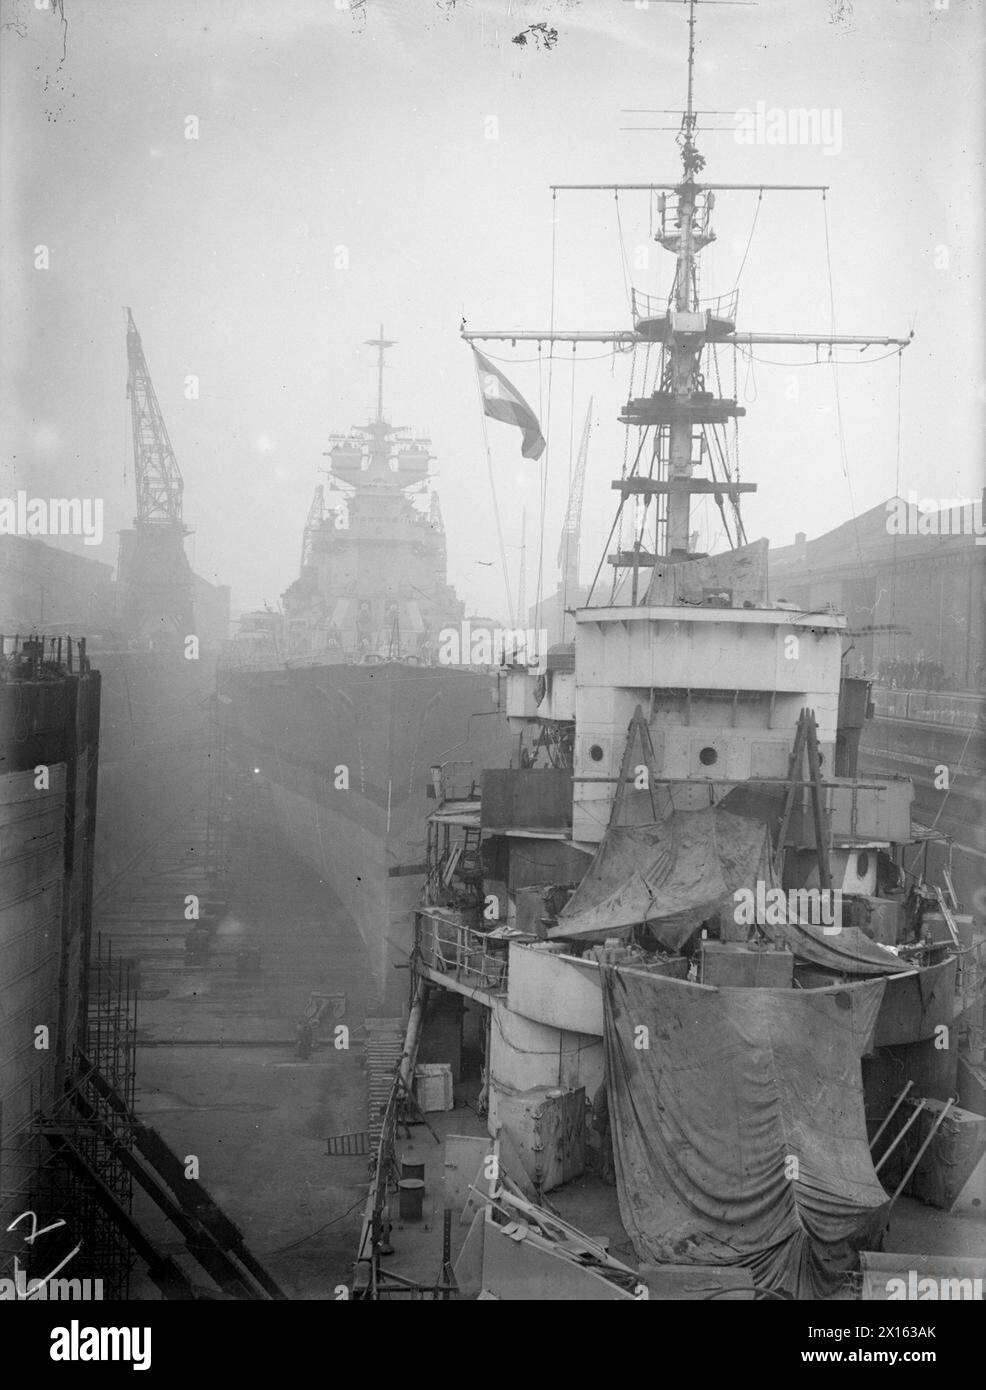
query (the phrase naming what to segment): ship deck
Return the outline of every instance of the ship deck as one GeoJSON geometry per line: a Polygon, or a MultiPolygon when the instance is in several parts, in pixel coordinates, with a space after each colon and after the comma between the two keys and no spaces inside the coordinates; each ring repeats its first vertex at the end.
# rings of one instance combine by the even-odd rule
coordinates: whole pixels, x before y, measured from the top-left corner
{"type": "MultiPolygon", "coordinates": [[[[381,1258],[381,1276],[387,1297],[402,1296],[397,1281],[408,1281],[424,1290],[439,1289],[443,1264],[443,1214],[446,1167],[446,1141],[453,1136],[487,1137],[486,1123],[473,1106],[475,1087],[457,1088],[454,1108],[445,1112],[431,1112],[426,1116],[435,1136],[422,1124],[413,1125],[398,1145],[398,1160],[424,1165],[425,1198],[420,1220],[400,1220],[395,1195],[390,1238],[393,1253],[381,1258]]],[[[981,1261],[986,1257],[986,1227],[980,1214],[943,1212],[906,1196],[895,1204],[883,1244],[884,1251],[921,1256],[965,1257],[981,1261]]],[[[603,1183],[598,1174],[588,1172],[543,1197],[541,1204],[608,1250],[610,1254],[635,1270],[640,1265],[620,1217],[616,1186],[603,1183]]],[[[472,1212],[466,1219],[454,1216],[451,1231],[451,1264],[455,1265],[470,1230],[472,1212]]],[[[833,1296],[836,1301],[859,1299],[858,1277],[849,1275],[841,1292],[833,1296]]],[[[548,1301],[553,1297],[547,1288],[542,1297],[548,1301]]]]}
{"type": "MultiPolygon", "coordinates": [[[[420,1220],[400,1220],[396,1195],[392,1201],[390,1242],[394,1253],[381,1257],[381,1280],[392,1274],[426,1288],[436,1288],[440,1282],[443,1263],[443,1216],[447,1162],[446,1140],[454,1136],[488,1138],[487,1122],[474,1108],[479,1085],[474,1081],[455,1087],[455,1105],[450,1111],[430,1112],[425,1117],[434,1134],[422,1123],[412,1125],[397,1142],[397,1161],[424,1164],[425,1196],[420,1220]]],[[[541,1198],[542,1205],[607,1249],[612,1255],[634,1268],[638,1266],[631,1242],[621,1222],[615,1185],[605,1184],[598,1175],[588,1172],[541,1198]]],[[[453,1215],[451,1233],[451,1261],[453,1267],[469,1232],[475,1209],[463,1217],[461,1211],[453,1215]]]]}

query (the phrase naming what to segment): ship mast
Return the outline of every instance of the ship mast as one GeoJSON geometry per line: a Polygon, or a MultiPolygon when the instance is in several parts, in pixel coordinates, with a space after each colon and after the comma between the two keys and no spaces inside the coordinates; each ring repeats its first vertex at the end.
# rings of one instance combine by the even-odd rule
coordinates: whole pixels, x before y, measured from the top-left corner
{"type": "MultiPolygon", "coordinates": [[[[689,0],[689,40],[687,66],[687,99],[679,137],[684,178],[676,191],[678,200],[678,236],[661,236],[662,245],[676,254],[674,291],[675,307],[679,314],[699,307],[692,299],[696,253],[713,238],[713,233],[697,231],[695,226],[699,196],[694,184],[694,172],[704,166],[704,160],[695,147],[694,76],[695,44],[695,0],[689,0]]],[[[675,336],[671,343],[671,382],[675,402],[691,401],[701,350],[693,340],[675,336]]],[[[692,421],[679,410],[669,422],[670,481],[682,483],[692,477],[692,421]]],[[[690,493],[684,485],[669,493],[667,507],[666,547],[667,553],[686,555],[688,551],[690,516],[690,493]]]]}
{"type": "Polygon", "coordinates": [[[378,375],[377,413],[375,424],[384,425],[383,404],[383,385],[386,348],[396,345],[396,340],[386,340],[383,336],[383,325],[380,324],[380,336],[374,340],[366,340],[365,345],[378,347],[378,355],[377,369],[378,375]]]}
{"type": "Polygon", "coordinates": [[[697,3],[740,3],[744,0],[680,0],[688,5],[687,93],[677,138],[683,170],[675,182],[591,185],[552,185],[552,192],[641,191],[656,195],[661,226],[654,239],[675,257],[674,283],[666,300],[633,291],[633,328],[622,330],[462,330],[465,341],[604,343],[628,348],[641,344],[660,345],[663,350],[661,378],[652,394],[628,400],[619,418],[622,423],[654,430],[653,454],[646,460],[642,446],[632,471],[611,484],[620,494],[620,511],[632,496],[645,511],[652,499],[665,510],[655,523],[655,553],[649,553],[637,540],[630,551],[619,550],[608,558],[615,568],[632,570],[631,602],[637,603],[639,570],[654,567],[659,554],[675,562],[692,558],[689,549],[691,496],[712,494],[719,505],[728,497],[737,518],[737,542],[745,539],[737,507],[740,494],[756,491],[756,485],[716,475],[711,455],[704,450],[708,431],[746,413],[735,399],[713,396],[705,387],[701,371],[702,352],[712,344],[739,346],[769,345],[829,347],[906,347],[911,339],[878,335],[742,333],[736,330],[736,293],[702,302],[698,293],[698,264],[701,250],[716,238],[709,224],[718,190],[820,192],[824,198],[828,185],[715,184],[698,181],[706,162],[696,145],[697,114],[693,105],[697,3]],[[709,458],[712,477],[694,478],[695,465],[709,458]]]}

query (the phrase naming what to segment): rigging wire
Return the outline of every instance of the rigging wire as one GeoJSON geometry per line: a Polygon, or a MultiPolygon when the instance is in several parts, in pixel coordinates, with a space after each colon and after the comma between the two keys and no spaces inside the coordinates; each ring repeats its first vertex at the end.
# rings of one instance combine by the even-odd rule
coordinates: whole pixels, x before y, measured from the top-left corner
{"type": "MultiPolygon", "coordinates": [[[[830,353],[829,358],[832,368],[838,437],[842,470],[847,482],[854,539],[856,544],[857,560],[861,579],[864,575],[864,561],[853,489],[846,446],[838,371],[838,362],[830,353]]],[[[830,332],[834,338],[836,330],[836,320],[829,226],[826,194],[823,189],[821,197],[823,216],[830,311],[830,332]]]]}
{"type": "Polygon", "coordinates": [[[758,398],[758,392],[754,364],[754,360],[751,355],[747,360],[747,371],[744,383],[743,394],[744,401],[749,404],[755,403],[758,398]]]}
{"type": "MultiPolygon", "coordinates": [[[[626,499],[622,494],[620,503],[609,533],[589,591],[586,606],[589,606],[604,563],[606,559],[608,548],[622,515],[626,499]]],[[[635,473],[643,448],[649,426],[641,431],[640,441],[635,459],[630,471],[631,476],[635,473]]]]}
{"type": "MultiPolygon", "coordinates": [[[[726,481],[739,481],[738,460],[735,476],[731,473],[728,452],[728,445],[724,428],[720,438],[719,426],[712,425],[712,436],[720,457],[726,481]]],[[[738,494],[730,493],[730,502],[736,523],[736,540],[734,544],[723,514],[723,526],[731,548],[735,548],[741,543],[746,543],[746,536],[738,494]]],[[[723,389],[717,348],[713,344],[712,352],[718,396],[723,398],[723,389]]],[[[710,466],[714,474],[714,468],[711,464],[711,449],[710,451],[710,466]]],[[[738,417],[733,416],[734,426],[738,417]]],[[[723,507],[719,504],[721,512],[723,507]]]]}
{"type": "Polygon", "coordinates": [[[366,1203],[366,1193],[361,1191],[361,1194],[353,1204],[345,1211],[334,1217],[306,1235],[291,1243],[274,1250],[262,1252],[263,1256],[268,1257],[281,1254],[291,1250],[313,1238],[329,1227],[344,1219],[366,1203]]]}
{"type": "MultiPolygon", "coordinates": [[[[508,365],[525,364],[550,360],[567,360],[563,354],[541,353],[534,357],[498,356],[488,351],[483,354],[491,361],[500,362],[508,365]]],[[[636,350],[636,344],[616,345],[612,350],[603,353],[581,358],[582,362],[614,359],[619,355],[625,355],[636,350]]],[[[576,342],[573,346],[573,351],[578,347],[576,342]]]]}
{"type": "MultiPolygon", "coordinates": [[[[740,456],[739,433],[739,419],[738,414],[734,414],[732,422],[733,428],[733,443],[734,473],[736,482],[740,480],[740,456]]],[[[734,401],[738,400],[738,360],[736,347],[734,344],[732,356],[733,370],[732,397],[734,401]]]]}
{"type": "Polygon", "coordinates": [[[738,291],[740,281],[754,237],[763,199],[763,190],[760,189],[747,243],[736,277],[732,293],[738,291]]]}
{"type": "Polygon", "coordinates": [[[768,359],[753,353],[750,348],[739,344],[734,344],[734,349],[748,361],[768,365],[789,368],[807,368],[817,366],[830,366],[834,364],[841,366],[871,366],[897,355],[902,349],[896,348],[875,358],[861,356],[850,358],[832,358],[831,353],[823,359],[817,355],[812,359],[799,361],[768,359]]]}
{"type": "MultiPolygon", "coordinates": [[[[536,629],[540,632],[542,625],[545,528],[546,524],[547,486],[551,444],[551,427],[550,422],[554,355],[548,361],[547,411],[541,418],[544,422],[543,434],[546,441],[546,446],[541,462],[540,512],[538,566],[535,609],[536,613],[536,629]]],[[[554,334],[556,305],[557,231],[557,193],[553,189],[550,306],[549,329],[554,334]]],[[[521,615],[523,622],[526,628],[526,615],[521,615]]]]}
{"type": "MultiPolygon", "coordinates": [[[[568,476],[568,497],[563,525],[564,554],[561,580],[562,598],[560,618],[560,640],[564,641],[567,605],[570,550],[573,540],[568,524],[569,517],[568,511],[572,503],[572,488],[575,464],[574,453],[576,358],[575,345],[573,344],[571,373],[570,428],[568,476]]],[[[575,538],[576,552],[578,554],[578,537],[575,538]]],[[[579,578],[576,574],[576,585],[579,578]]],[[[581,527],[581,518],[578,523],[581,527]]]]}
{"type": "MultiPolygon", "coordinates": [[[[498,547],[506,594],[508,612],[511,627],[516,628],[515,612],[507,564],[501,519],[496,490],[495,478],[488,435],[487,420],[478,371],[476,371],[476,384],[479,400],[488,473],[498,547]]],[[[476,364],[474,355],[474,369],[476,364]]]]}
{"type": "MultiPolygon", "coordinates": [[[[895,528],[892,545],[890,611],[890,661],[894,661],[896,657],[896,630],[897,569],[899,528],[895,528]]],[[[903,349],[898,349],[897,392],[897,420],[894,498],[900,497],[901,442],[902,438],[902,369],[903,349]]]]}
{"type": "Polygon", "coordinates": [[[620,247],[621,268],[628,307],[632,317],[633,309],[633,291],[630,277],[629,264],[626,253],[625,238],[623,230],[618,189],[614,191],[618,236],[620,247]]]}

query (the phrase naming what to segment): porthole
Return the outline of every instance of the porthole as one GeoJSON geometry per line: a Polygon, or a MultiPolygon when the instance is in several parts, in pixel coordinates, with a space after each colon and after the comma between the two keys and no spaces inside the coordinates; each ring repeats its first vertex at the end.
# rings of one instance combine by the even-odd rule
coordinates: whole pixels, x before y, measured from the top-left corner
{"type": "Polygon", "coordinates": [[[699,753],[699,760],[702,765],[707,766],[714,765],[718,759],[718,754],[715,748],[711,746],[706,746],[701,749],[699,753]]]}
{"type": "Polygon", "coordinates": [[[589,756],[593,761],[598,762],[602,760],[604,755],[602,747],[597,744],[593,744],[589,750],[589,756]]]}
{"type": "Polygon", "coordinates": [[[862,879],[867,876],[869,868],[869,854],[865,850],[858,853],[856,861],[856,873],[858,878],[862,879]]]}

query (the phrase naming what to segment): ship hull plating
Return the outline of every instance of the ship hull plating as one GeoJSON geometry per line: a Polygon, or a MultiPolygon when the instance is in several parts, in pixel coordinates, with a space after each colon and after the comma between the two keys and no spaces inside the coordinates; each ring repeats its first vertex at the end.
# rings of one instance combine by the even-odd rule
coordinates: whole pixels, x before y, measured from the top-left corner
{"type": "Polygon", "coordinates": [[[383,1004],[398,1006],[407,992],[407,976],[394,968],[407,965],[411,948],[413,910],[421,895],[432,766],[441,766],[468,792],[471,768],[477,779],[483,766],[505,766],[510,758],[506,722],[496,709],[496,676],[467,669],[388,662],[310,666],[278,671],[233,673],[225,681],[230,755],[236,767],[269,788],[268,813],[287,850],[322,876],[363,937],[373,982],[383,1004]]]}

